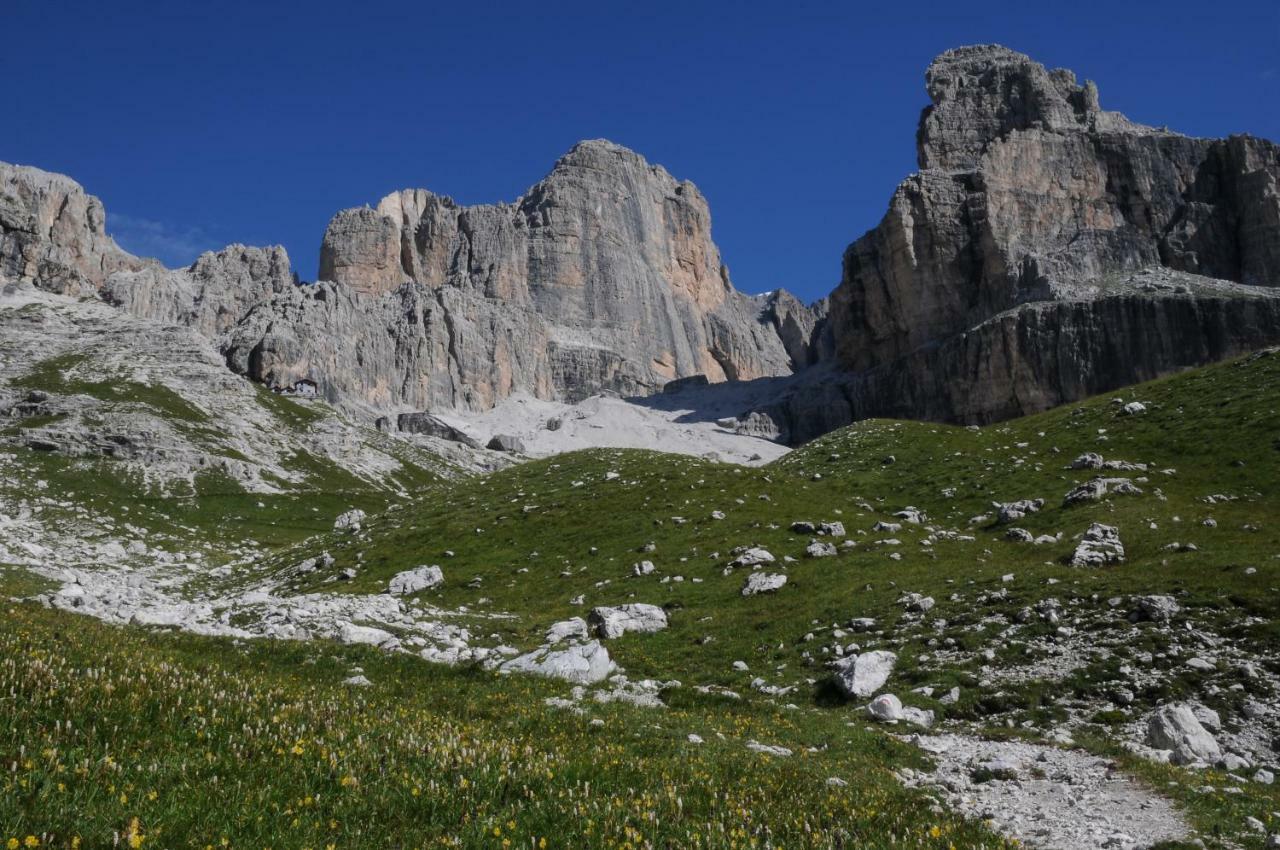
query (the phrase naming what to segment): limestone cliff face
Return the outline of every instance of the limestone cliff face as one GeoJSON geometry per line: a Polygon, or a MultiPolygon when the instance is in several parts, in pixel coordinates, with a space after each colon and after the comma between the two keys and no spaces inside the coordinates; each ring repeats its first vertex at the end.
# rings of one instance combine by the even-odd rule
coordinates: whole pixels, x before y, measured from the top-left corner
{"type": "Polygon", "coordinates": [[[1280,289],[1247,286],[1160,269],[1147,269],[1125,278],[1124,287],[1114,287],[1095,298],[1028,302],[993,316],[970,330],[920,348],[902,358],[861,372],[843,371],[833,362],[801,374],[781,389],[774,401],[752,412],[755,430],[796,445],[850,422],[872,417],[904,418],[982,424],[1025,415],[1178,371],[1280,344],[1280,289]]]}
{"type": "Polygon", "coordinates": [[[103,299],[140,317],[191,327],[212,340],[222,340],[246,315],[252,307],[297,286],[287,254],[283,247],[258,248],[235,244],[216,252],[205,252],[188,269],[168,270],[153,262],[136,271],[119,271],[107,277],[99,292],[103,299]]]}
{"type": "Polygon", "coordinates": [[[1029,412],[1280,341],[1280,146],[1248,136],[1206,141],[1140,125],[1100,108],[1097,88],[1000,46],[948,50],[925,74],[931,104],[922,115],[916,140],[920,171],[900,183],[882,223],[846,249],[841,283],[828,299],[809,307],[782,291],[749,298],[734,289],[710,233],[709,206],[698,190],[626,149],[605,141],[581,142],[515,202],[467,207],[422,189],[393,193],[375,207],[340,211],[323,234],[320,284],[297,285],[283,249],[230,246],[178,271],[128,255],[110,240],[102,205],[67,178],[0,163],[0,276],[79,296],[95,294],[137,315],[193,327],[217,342],[232,369],[274,387],[313,386],[331,400],[361,409],[486,409],[517,391],[570,402],[598,392],[647,395],[671,380],[703,373],[714,381],[782,376],[773,401],[743,412],[744,427],[796,442],[866,416],[889,416],[985,422],[1029,412]]]}
{"type": "MultiPolygon", "coordinates": [[[[777,297],[750,298],[734,290],[711,235],[709,205],[692,183],[680,181],[626,148],[599,140],[580,143],[556,163],[550,174],[513,203],[464,207],[425,190],[406,190],[387,196],[375,207],[342,211],[333,218],[322,241],[320,277],[363,296],[351,302],[373,321],[367,332],[350,322],[348,330],[377,336],[388,333],[379,299],[404,300],[403,286],[418,287],[431,346],[440,353],[428,370],[402,374],[390,398],[410,405],[488,407],[517,389],[543,397],[573,400],[604,390],[644,395],[679,377],[705,373],[712,380],[742,380],[789,373],[809,362],[809,339],[799,340],[817,321],[799,301],[776,313],[777,297]]],[[[302,375],[317,358],[305,347],[334,345],[323,334],[305,334],[306,342],[272,355],[254,375],[265,380],[272,374],[302,375]]],[[[318,382],[359,388],[368,401],[383,397],[360,381],[322,376],[318,382]]],[[[250,328],[237,335],[236,350],[257,345],[250,328]]],[[[331,323],[332,314],[306,309],[306,322],[331,323]]]]}
{"type": "Polygon", "coordinates": [[[49,291],[70,295],[91,294],[99,288],[108,275],[117,270],[137,270],[149,264],[122,251],[105,231],[106,215],[100,200],[87,194],[72,179],[35,168],[0,163],[0,277],[17,281],[32,282],[49,291]]]}
{"type": "Polygon", "coordinates": [[[82,297],[98,296],[141,317],[192,327],[215,340],[240,321],[250,307],[295,284],[287,254],[282,247],[254,248],[238,245],[201,255],[188,269],[168,269],[155,260],[136,257],[121,249],[107,232],[108,218],[100,200],[88,194],[71,179],[34,168],[0,163],[0,280],[31,283],[49,292],[82,297]]]}
{"type": "Polygon", "coordinates": [[[1097,90],[1091,83],[1081,87],[1067,70],[1048,71],[1027,57],[998,46],[953,49],[936,59],[925,75],[933,104],[922,115],[917,140],[920,171],[899,185],[883,223],[847,249],[842,282],[832,297],[832,322],[841,363],[854,371],[876,367],[972,327],[1013,306],[1034,301],[1094,297],[1105,277],[1156,265],[1254,285],[1280,285],[1280,147],[1249,136],[1207,141],[1141,126],[1099,108],[1097,90]]]}
{"type": "Polygon", "coordinates": [[[813,342],[814,329],[825,321],[825,304],[816,313],[782,291],[752,298],[734,290],[711,237],[709,206],[695,187],[612,142],[579,143],[516,203],[465,207],[424,190],[408,190],[385,197],[376,207],[339,212],[321,242],[321,284],[298,286],[284,249],[235,246],[203,255],[188,269],[171,270],[123,252],[107,234],[103,205],[68,178],[0,163],[0,269],[5,277],[72,294],[96,295],[139,316],[192,327],[219,343],[233,369],[277,388],[308,381],[332,400],[361,408],[487,408],[515,392],[572,401],[606,390],[625,395],[648,395],[675,378],[704,374],[714,381],[784,375],[815,361],[831,344],[813,342]]]}

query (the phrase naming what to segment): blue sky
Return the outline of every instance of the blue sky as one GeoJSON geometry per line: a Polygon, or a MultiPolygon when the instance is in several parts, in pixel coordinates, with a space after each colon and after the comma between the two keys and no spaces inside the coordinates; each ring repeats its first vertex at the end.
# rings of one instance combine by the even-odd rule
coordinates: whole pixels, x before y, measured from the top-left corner
{"type": "Polygon", "coordinates": [[[284,244],[302,278],[314,278],[322,229],[337,209],[373,202],[393,189],[422,186],[471,204],[514,199],[545,172],[579,138],[610,137],[698,184],[711,203],[715,236],[738,287],[754,293],[783,286],[809,299],[825,295],[838,280],[843,247],[878,222],[896,183],[914,168],[914,126],[926,100],[922,72],[933,55],[953,45],[997,41],[1098,82],[1103,106],[1141,121],[1207,137],[1245,131],[1280,141],[1280,2],[980,3],[643,3],[567,2],[379,3],[172,2],[0,0],[5,45],[0,62],[7,97],[0,126],[0,159],[67,173],[105,201],[110,228],[127,248],[178,265],[225,243],[284,244]]]}

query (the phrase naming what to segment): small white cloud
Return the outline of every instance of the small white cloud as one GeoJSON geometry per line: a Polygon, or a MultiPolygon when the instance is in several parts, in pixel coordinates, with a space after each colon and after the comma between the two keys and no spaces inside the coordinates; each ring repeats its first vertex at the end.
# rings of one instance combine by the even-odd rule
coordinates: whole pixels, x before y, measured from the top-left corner
{"type": "Polygon", "coordinates": [[[107,229],[121,247],[133,254],[144,257],[154,257],[169,267],[184,267],[190,265],[202,252],[222,247],[220,241],[199,227],[183,227],[139,217],[116,213],[108,213],[107,229]]]}

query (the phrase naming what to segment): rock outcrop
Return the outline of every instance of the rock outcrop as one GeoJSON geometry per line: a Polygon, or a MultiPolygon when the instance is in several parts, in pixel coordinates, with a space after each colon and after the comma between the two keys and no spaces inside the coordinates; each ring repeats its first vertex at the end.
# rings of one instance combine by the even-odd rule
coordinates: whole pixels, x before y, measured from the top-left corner
{"type": "Polygon", "coordinates": [[[934,61],[925,76],[932,103],[922,114],[917,142],[920,171],[899,185],[884,221],[846,251],[843,280],[832,297],[832,318],[841,364],[858,371],[886,363],[970,329],[1017,305],[1034,301],[1089,299],[1125,288],[1110,278],[1155,266],[1253,285],[1280,285],[1280,148],[1267,141],[1242,136],[1223,140],[1196,139],[1135,124],[1100,109],[1095,85],[1077,86],[1070,71],[1049,71],[1025,56],[998,46],[951,50],[934,61]]]}
{"type": "Polygon", "coordinates": [[[982,423],[1016,416],[1280,342],[1280,146],[1245,135],[1210,141],[1143,126],[1100,108],[1094,84],[1078,85],[1069,70],[1047,70],[1024,55],[995,45],[948,50],[932,63],[925,77],[932,104],[923,112],[917,136],[920,171],[900,183],[881,224],[846,249],[842,282],[831,296],[827,331],[834,343],[837,363],[797,381],[763,414],[782,438],[797,443],[855,419],[884,416],[982,423]]]}
{"type": "Polygon", "coordinates": [[[388,195],[376,208],[346,210],[333,217],[322,242],[319,285],[298,286],[284,249],[235,246],[204,254],[188,269],[174,270],[128,255],[107,234],[103,205],[68,178],[0,163],[0,262],[5,277],[67,294],[94,294],[141,317],[190,326],[219,343],[233,369],[275,388],[314,387],[328,399],[358,408],[486,409],[514,393],[572,402],[600,392],[648,396],[670,380],[702,374],[714,382],[784,375],[818,360],[832,347],[825,329],[825,303],[813,311],[782,290],[753,298],[734,290],[710,234],[710,210],[697,188],[614,143],[592,140],[576,145],[545,178],[514,203],[466,207],[422,189],[388,195]]]}
{"type": "Polygon", "coordinates": [[[982,424],[1025,415],[1124,386],[1280,343],[1280,290],[1242,285],[1155,269],[1132,276],[1139,281],[1157,281],[1163,288],[1150,293],[1138,284],[1131,292],[1088,299],[1032,302],[1007,310],[971,329],[923,347],[901,358],[858,373],[839,370],[833,362],[809,370],[779,388],[775,400],[754,410],[755,422],[768,421],[772,428],[756,430],[795,445],[853,421],[876,416],[982,424]]]}
{"type": "Polygon", "coordinates": [[[122,251],[105,231],[106,215],[102,203],[68,177],[43,171],[37,168],[0,163],[0,278],[18,282],[31,282],[50,292],[75,296],[95,292],[110,274],[118,270],[135,270],[151,265],[122,251]]]}
{"type": "Polygon", "coordinates": [[[543,398],[576,400],[601,391],[646,396],[670,380],[703,373],[713,380],[741,380],[788,373],[816,359],[811,338],[820,318],[785,292],[752,299],[734,290],[711,237],[709,208],[696,187],[620,146],[601,140],[580,143],[558,161],[550,174],[514,203],[465,207],[425,190],[405,190],[385,197],[377,207],[342,211],[331,220],[322,243],[320,277],[356,294],[349,301],[339,292],[321,308],[314,299],[293,298],[282,308],[298,321],[318,325],[285,341],[259,322],[239,335],[234,349],[257,348],[262,356],[243,360],[254,377],[276,383],[304,375],[337,392],[356,392],[367,402],[485,409],[517,390],[543,398]],[[403,348],[426,344],[426,358],[404,351],[409,360],[374,380],[315,368],[334,357],[324,340],[339,328],[358,344],[391,335],[403,348]],[[407,311],[419,318],[420,336],[397,326],[407,311]]]}
{"type": "Polygon", "coordinates": [[[291,270],[289,257],[283,247],[258,248],[235,244],[216,252],[205,252],[186,270],[168,270],[152,262],[137,271],[119,271],[105,278],[100,293],[103,299],[140,317],[191,327],[210,339],[220,340],[238,324],[253,307],[295,287],[297,282],[291,270]]]}
{"type": "Polygon", "coordinates": [[[466,207],[422,189],[396,192],[374,207],[339,212],[323,235],[320,284],[297,285],[283,249],[232,246],[175,272],[121,251],[108,236],[102,205],[65,177],[0,164],[0,274],[65,294],[94,294],[143,317],[191,326],[217,342],[232,369],[277,389],[307,388],[351,409],[387,411],[488,410],[513,394],[573,403],[593,394],[650,395],[668,383],[772,378],[727,418],[737,432],[797,443],[861,418],[883,416],[982,423],[1024,414],[1280,342],[1280,147],[1258,138],[1198,139],[1138,124],[1100,107],[1097,88],[1000,46],[978,46],[946,51],[926,71],[929,97],[916,137],[920,171],[900,183],[882,223],[846,249],[842,282],[829,298],[809,307],[782,290],[751,298],[734,289],[711,236],[708,205],[696,188],[609,141],[583,141],[557,162],[550,174],[514,202],[466,207]]]}

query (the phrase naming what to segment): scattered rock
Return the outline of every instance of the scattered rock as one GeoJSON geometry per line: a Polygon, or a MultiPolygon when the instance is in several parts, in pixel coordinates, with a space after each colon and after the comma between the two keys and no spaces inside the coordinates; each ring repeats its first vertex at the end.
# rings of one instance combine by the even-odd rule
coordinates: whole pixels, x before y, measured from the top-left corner
{"type": "Polygon", "coordinates": [[[1117,528],[1094,522],[1085,533],[1070,559],[1070,565],[1077,567],[1093,567],[1111,563],[1124,561],[1125,553],[1117,528]]]}
{"type": "Polygon", "coordinates": [[[340,531],[359,531],[367,516],[363,510],[357,509],[353,509],[343,513],[336,518],[334,525],[334,529],[340,531]]]}
{"type": "Polygon", "coordinates": [[[393,595],[409,595],[440,586],[444,580],[442,569],[437,565],[428,565],[401,572],[394,576],[389,583],[388,592],[393,595]]]}
{"type": "Polygon", "coordinates": [[[1221,757],[1221,751],[1217,742],[1196,716],[1193,708],[1185,704],[1171,704],[1156,710],[1148,720],[1147,741],[1154,749],[1171,751],[1171,760],[1177,764],[1203,763],[1212,764],[1221,757]]]}
{"type": "Polygon", "coordinates": [[[787,582],[787,576],[783,574],[756,572],[748,576],[741,592],[742,597],[750,597],[758,594],[775,592],[782,588],[787,582]]]}
{"type": "Polygon", "coordinates": [[[1023,518],[1028,514],[1037,512],[1044,506],[1044,499],[1038,499],[1030,500],[1024,499],[1006,503],[994,502],[992,506],[998,511],[998,523],[1007,524],[1023,518]]]}
{"type": "Polygon", "coordinates": [[[605,639],[615,639],[629,632],[650,633],[659,631],[668,627],[668,619],[665,611],[658,606],[642,603],[630,603],[614,607],[602,606],[593,608],[588,616],[587,621],[592,631],[599,637],[605,639]]]}
{"type": "Polygon", "coordinates": [[[806,557],[815,558],[831,557],[837,555],[837,548],[832,544],[827,542],[815,541],[806,547],[805,553],[806,557]]]}
{"type": "Polygon", "coordinates": [[[562,650],[554,650],[548,647],[543,647],[505,662],[499,667],[501,671],[527,673],[582,684],[591,684],[602,681],[612,674],[615,667],[606,649],[596,640],[585,644],[570,646],[562,650]]]}
{"type": "Polygon", "coordinates": [[[835,682],[838,689],[848,698],[866,698],[874,694],[882,688],[892,673],[897,660],[897,654],[887,650],[876,650],[842,659],[836,666],[835,682]]]}

